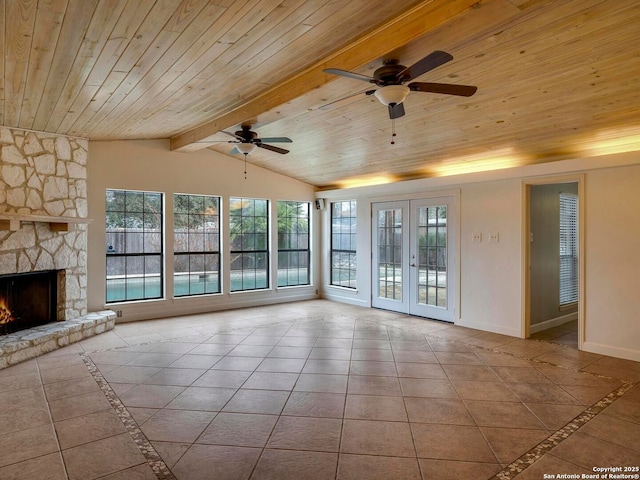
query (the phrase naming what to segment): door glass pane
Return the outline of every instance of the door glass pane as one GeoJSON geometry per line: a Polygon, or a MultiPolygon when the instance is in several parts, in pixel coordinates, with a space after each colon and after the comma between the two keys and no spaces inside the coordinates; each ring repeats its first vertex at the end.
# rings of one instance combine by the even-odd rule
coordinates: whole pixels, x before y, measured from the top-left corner
{"type": "Polygon", "coordinates": [[[382,298],[402,301],[402,234],[402,209],[379,210],[378,219],[378,257],[377,261],[378,269],[378,296],[382,298]]]}
{"type": "Polygon", "coordinates": [[[447,206],[432,206],[430,207],[420,207],[418,213],[418,224],[417,228],[418,240],[417,248],[418,256],[417,262],[418,274],[418,283],[417,287],[418,293],[418,304],[447,308],[447,206]]]}

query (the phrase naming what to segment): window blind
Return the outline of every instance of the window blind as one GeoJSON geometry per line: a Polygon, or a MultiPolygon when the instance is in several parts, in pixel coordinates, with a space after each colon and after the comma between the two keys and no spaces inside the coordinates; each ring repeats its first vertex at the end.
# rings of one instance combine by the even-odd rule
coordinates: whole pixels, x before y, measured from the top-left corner
{"type": "Polygon", "coordinates": [[[577,302],[578,300],[578,246],[577,223],[577,196],[572,194],[560,193],[559,199],[560,221],[560,248],[559,294],[561,306],[577,302]]]}

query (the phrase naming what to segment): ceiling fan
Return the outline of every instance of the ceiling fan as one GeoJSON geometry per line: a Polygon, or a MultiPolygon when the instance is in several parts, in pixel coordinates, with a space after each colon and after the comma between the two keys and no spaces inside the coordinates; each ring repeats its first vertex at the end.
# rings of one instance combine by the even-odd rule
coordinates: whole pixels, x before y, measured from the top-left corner
{"type": "Polygon", "coordinates": [[[345,98],[361,94],[369,95],[374,94],[380,102],[388,106],[390,119],[395,119],[406,115],[403,103],[409,92],[413,91],[470,97],[477,91],[477,87],[464,85],[436,83],[412,82],[407,85],[404,84],[452,60],[453,56],[446,52],[436,50],[409,67],[402,66],[397,59],[388,59],[383,62],[383,66],[374,71],[373,77],[339,69],[331,68],[322,70],[326,73],[342,76],[375,84],[378,88],[362,91],[345,98]]]}
{"type": "Polygon", "coordinates": [[[242,153],[246,156],[254,151],[257,146],[277,153],[284,154],[290,153],[288,152],[290,151],[276,146],[270,145],[267,143],[292,143],[291,139],[287,137],[279,137],[259,138],[256,132],[251,131],[251,125],[242,125],[242,130],[233,133],[225,131],[222,132],[228,135],[234,137],[234,140],[229,140],[228,143],[236,144],[236,147],[229,153],[242,153]]]}

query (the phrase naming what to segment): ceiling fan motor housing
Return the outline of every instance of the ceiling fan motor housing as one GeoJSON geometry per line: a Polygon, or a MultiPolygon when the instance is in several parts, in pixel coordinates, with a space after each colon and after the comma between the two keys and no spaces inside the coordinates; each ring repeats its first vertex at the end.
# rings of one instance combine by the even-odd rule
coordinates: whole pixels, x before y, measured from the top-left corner
{"type": "Polygon", "coordinates": [[[402,77],[398,78],[398,74],[405,70],[405,66],[399,64],[398,60],[392,59],[384,60],[384,65],[375,70],[373,75],[376,85],[381,86],[394,85],[398,85],[402,84],[404,80],[402,77]]]}
{"type": "Polygon", "coordinates": [[[244,126],[243,124],[241,131],[237,131],[235,132],[235,136],[242,138],[245,142],[250,143],[255,139],[257,138],[257,133],[250,130],[251,126],[244,126]]]}

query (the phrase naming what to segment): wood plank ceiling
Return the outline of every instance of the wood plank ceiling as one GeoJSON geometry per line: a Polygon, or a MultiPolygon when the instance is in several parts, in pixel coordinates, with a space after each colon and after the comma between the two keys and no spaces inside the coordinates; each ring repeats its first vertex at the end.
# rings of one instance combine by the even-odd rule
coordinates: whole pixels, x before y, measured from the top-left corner
{"type": "Polygon", "coordinates": [[[183,151],[211,148],[228,155],[232,147],[221,130],[234,131],[249,122],[261,137],[287,136],[293,139],[288,156],[261,149],[248,156],[250,162],[323,188],[459,173],[640,149],[640,2],[633,0],[253,0],[0,0],[0,50],[2,54],[0,92],[0,125],[86,137],[92,140],[171,138],[172,148],[183,151]],[[390,145],[392,126],[385,107],[373,96],[359,95],[320,109],[325,104],[367,88],[367,83],[322,73],[322,68],[335,67],[369,75],[389,57],[409,66],[435,49],[450,52],[454,60],[420,77],[420,81],[477,85],[479,91],[470,98],[412,92],[404,102],[407,114],[395,121],[395,145],[390,145]]]}

